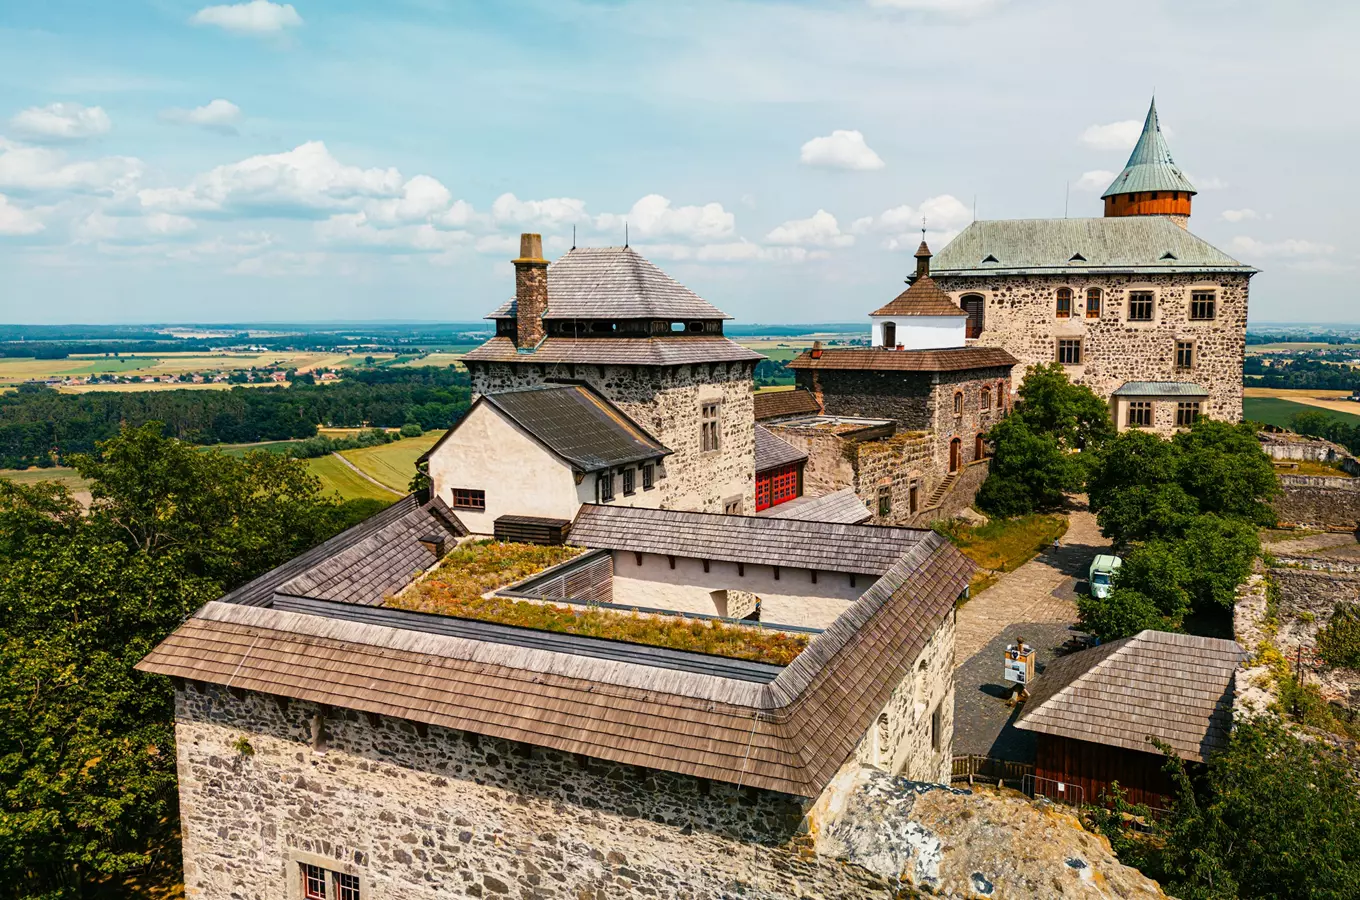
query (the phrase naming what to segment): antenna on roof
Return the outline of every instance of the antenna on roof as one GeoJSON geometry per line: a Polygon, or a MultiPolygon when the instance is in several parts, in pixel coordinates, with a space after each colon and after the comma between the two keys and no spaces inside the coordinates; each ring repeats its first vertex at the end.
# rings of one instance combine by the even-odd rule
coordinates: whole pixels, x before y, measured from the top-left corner
{"type": "Polygon", "coordinates": [[[922,220],[922,226],[921,228],[923,240],[924,243],[926,236],[926,219],[923,215],[922,220]]]}
{"type": "Polygon", "coordinates": [[[628,224],[625,219],[625,243],[624,247],[627,248],[629,247],[628,224]]]}
{"type": "Polygon", "coordinates": [[[571,248],[572,250],[576,249],[576,225],[573,225],[573,233],[572,244],[571,248]]]}

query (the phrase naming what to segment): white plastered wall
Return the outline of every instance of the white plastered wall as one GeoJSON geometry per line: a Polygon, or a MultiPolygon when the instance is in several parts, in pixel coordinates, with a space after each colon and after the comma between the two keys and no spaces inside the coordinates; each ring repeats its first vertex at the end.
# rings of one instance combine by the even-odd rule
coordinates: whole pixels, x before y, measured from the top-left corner
{"type": "Polygon", "coordinates": [[[889,322],[895,323],[895,344],[909,350],[961,348],[966,344],[966,316],[872,316],[872,346],[883,347],[883,324],[889,322]]]}

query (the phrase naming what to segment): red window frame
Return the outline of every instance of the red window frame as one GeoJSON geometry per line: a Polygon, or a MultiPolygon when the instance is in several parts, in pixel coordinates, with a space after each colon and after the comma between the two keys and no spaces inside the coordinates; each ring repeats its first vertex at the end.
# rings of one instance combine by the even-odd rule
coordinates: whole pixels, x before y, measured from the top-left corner
{"type": "Polygon", "coordinates": [[[801,480],[801,464],[794,463],[786,466],[759,473],[756,482],[756,510],[760,511],[797,498],[800,494],[801,480]]]}
{"type": "Polygon", "coordinates": [[[304,900],[327,900],[327,871],[321,867],[307,863],[301,863],[301,869],[302,887],[304,900]]]}

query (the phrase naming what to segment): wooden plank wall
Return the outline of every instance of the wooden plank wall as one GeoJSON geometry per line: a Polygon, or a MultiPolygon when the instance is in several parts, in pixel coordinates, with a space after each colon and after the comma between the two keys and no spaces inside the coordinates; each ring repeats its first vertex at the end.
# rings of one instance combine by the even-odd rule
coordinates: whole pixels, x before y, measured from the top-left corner
{"type": "Polygon", "coordinates": [[[1135,804],[1145,804],[1156,809],[1166,809],[1171,805],[1172,785],[1162,769],[1164,758],[1159,752],[1147,753],[1040,733],[1037,737],[1035,777],[1081,786],[1086,804],[1097,804],[1115,780],[1127,793],[1127,802],[1135,804]]]}

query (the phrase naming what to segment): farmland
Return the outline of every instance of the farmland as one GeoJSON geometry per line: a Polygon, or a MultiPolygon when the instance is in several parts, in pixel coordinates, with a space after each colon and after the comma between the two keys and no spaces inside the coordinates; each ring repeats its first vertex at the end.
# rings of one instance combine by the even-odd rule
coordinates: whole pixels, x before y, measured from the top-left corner
{"type": "Polygon", "coordinates": [[[354,450],[344,451],[342,455],[366,474],[378,481],[404,494],[415,472],[416,459],[433,446],[444,432],[433,431],[416,438],[407,438],[388,444],[354,450]]]}
{"type": "Polygon", "coordinates": [[[399,498],[398,494],[383,489],[364,478],[334,456],[326,456],[306,461],[311,474],[320,480],[323,493],[327,494],[338,493],[342,499],[373,499],[390,503],[399,498]]]}
{"type": "MultiPolygon", "coordinates": [[[[256,352],[219,351],[196,353],[163,352],[114,356],[102,354],[73,355],[63,359],[39,359],[24,357],[0,357],[0,387],[11,386],[29,381],[59,378],[80,378],[95,375],[109,375],[156,378],[194,373],[206,374],[241,370],[273,368],[296,369],[303,372],[327,368],[344,368],[363,363],[368,356],[379,362],[394,359],[394,353],[268,350],[256,352]]],[[[149,390],[210,386],[155,382],[130,385],[95,385],[66,386],[62,389],[119,389],[149,390]]]]}
{"type": "MultiPolygon", "coordinates": [[[[1321,412],[1333,419],[1350,426],[1360,425],[1360,414],[1338,411],[1334,409],[1277,397],[1255,397],[1247,396],[1243,403],[1243,414],[1246,419],[1287,428],[1293,416],[1303,412],[1321,412]]],[[[1360,404],[1352,404],[1359,412],[1360,404]]]]}

